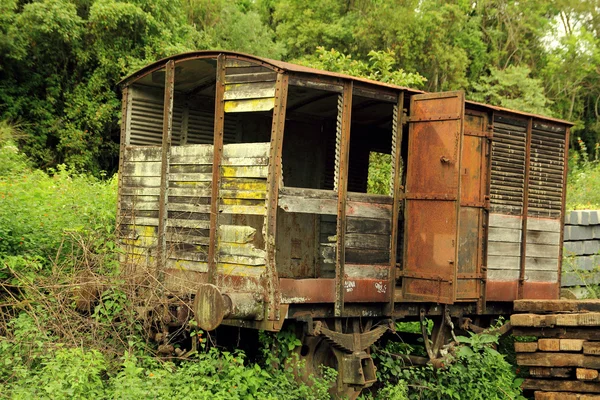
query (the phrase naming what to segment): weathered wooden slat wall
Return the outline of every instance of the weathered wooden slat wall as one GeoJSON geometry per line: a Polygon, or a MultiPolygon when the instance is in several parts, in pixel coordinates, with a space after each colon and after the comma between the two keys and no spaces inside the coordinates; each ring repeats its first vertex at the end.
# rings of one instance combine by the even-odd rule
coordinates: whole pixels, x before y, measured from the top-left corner
{"type": "Polygon", "coordinates": [[[268,111],[274,109],[275,99],[276,73],[265,67],[245,61],[230,59],[226,61],[225,94],[224,92],[225,106],[225,112],[230,113],[268,111]]]}
{"type": "Polygon", "coordinates": [[[522,219],[520,216],[515,216],[491,213],[489,217],[488,242],[488,269],[487,276],[490,281],[514,281],[519,279],[520,265],[520,250],[522,219]]]}
{"type": "MultiPolygon", "coordinates": [[[[227,144],[223,149],[219,207],[220,216],[225,223],[218,226],[218,279],[221,286],[231,291],[240,290],[246,291],[258,288],[260,277],[264,271],[265,259],[264,242],[257,246],[260,227],[236,224],[236,215],[256,216],[263,221],[266,213],[266,171],[268,164],[269,143],[227,144]]],[[[193,274],[208,272],[207,256],[209,243],[210,207],[213,146],[209,144],[173,146],[171,150],[169,187],[167,209],[167,249],[165,271],[165,283],[171,290],[184,291],[194,290],[194,284],[205,279],[193,274]]],[[[131,146],[126,148],[124,157],[120,238],[125,251],[121,261],[144,268],[153,264],[156,255],[160,181],[160,147],[141,147],[131,146]]]]}

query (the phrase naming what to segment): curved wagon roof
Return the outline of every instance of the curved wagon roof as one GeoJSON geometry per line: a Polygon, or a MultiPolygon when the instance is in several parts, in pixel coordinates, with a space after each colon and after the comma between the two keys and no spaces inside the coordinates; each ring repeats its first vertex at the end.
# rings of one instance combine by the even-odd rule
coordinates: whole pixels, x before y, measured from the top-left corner
{"type": "MultiPolygon", "coordinates": [[[[403,91],[413,94],[427,93],[424,91],[416,89],[349,75],[345,74],[327,71],[282,61],[265,58],[239,52],[223,50],[203,50],[183,53],[164,58],[146,66],[128,76],[119,82],[119,86],[127,86],[137,81],[147,75],[164,67],[165,64],[170,61],[180,62],[198,59],[205,59],[216,58],[218,55],[223,54],[230,58],[251,62],[255,63],[278,72],[286,72],[301,75],[311,75],[315,77],[321,76],[341,80],[347,80],[372,86],[376,86],[383,89],[403,91]]],[[[539,119],[556,122],[570,126],[574,125],[572,122],[552,117],[530,113],[512,109],[467,100],[465,103],[495,111],[515,113],[527,117],[533,117],[539,119]]]]}

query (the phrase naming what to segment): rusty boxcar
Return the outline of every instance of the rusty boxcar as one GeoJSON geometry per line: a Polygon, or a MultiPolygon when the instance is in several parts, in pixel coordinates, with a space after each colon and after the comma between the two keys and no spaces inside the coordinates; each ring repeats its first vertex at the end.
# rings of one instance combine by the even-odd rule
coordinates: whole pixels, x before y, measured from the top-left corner
{"type": "Polygon", "coordinates": [[[200,327],[209,331],[223,325],[278,331],[285,320],[304,325],[304,353],[319,363],[327,350],[335,356],[340,388],[359,389],[375,382],[374,367],[367,348],[391,326],[392,319],[441,315],[441,327],[456,317],[510,313],[513,299],[553,299],[559,296],[569,122],[467,101],[462,91],[431,93],[233,52],[200,51],[169,57],[144,68],[122,81],[122,117],[118,207],[119,229],[124,250],[122,261],[131,271],[148,271],[175,305],[189,306],[200,327]],[[391,154],[392,171],[388,194],[366,193],[370,152],[391,154]]]}

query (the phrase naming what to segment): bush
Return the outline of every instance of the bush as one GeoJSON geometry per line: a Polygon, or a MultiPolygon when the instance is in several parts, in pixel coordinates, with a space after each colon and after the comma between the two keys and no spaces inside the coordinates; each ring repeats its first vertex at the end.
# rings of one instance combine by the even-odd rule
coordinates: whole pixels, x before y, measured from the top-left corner
{"type": "Polygon", "coordinates": [[[567,201],[566,208],[570,210],[585,209],[596,209],[600,208],[600,178],[600,143],[595,144],[594,153],[590,160],[587,149],[582,139],[578,138],[579,149],[571,150],[571,155],[569,159],[569,172],[567,182],[567,201]]]}
{"type": "Polygon", "coordinates": [[[421,399],[463,399],[468,392],[468,399],[490,400],[495,399],[523,399],[520,387],[522,380],[517,378],[511,366],[499,352],[491,346],[498,344],[498,336],[489,334],[473,334],[469,337],[457,336],[458,342],[450,355],[444,368],[436,369],[430,365],[419,367],[408,366],[398,357],[390,357],[395,353],[402,353],[406,354],[415,353],[415,348],[402,343],[394,342],[389,342],[385,349],[376,349],[375,354],[378,361],[378,376],[380,381],[397,384],[387,386],[377,394],[376,398],[421,399]],[[401,393],[405,385],[407,389],[406,394],[396,394],[392,397],[386,393],[391,390],[395,390],[401,393]]]}
{"type": "Polygon", "coordinates": [[[0,280],[13,276],[12,270],[31,275],[47,270],[53,265],[59,265],[69,261],[74,252],[79,253],[84,250],[75,242],[91,236],[98,238],[98,245],[109,245],[115,227],[116,195],[117,180],[114,178],[104,181],[68,170],[63,165],[47,174],[39,170],[32,169],[24,156],[8,141],[0,145],[0,257],[0,280]]]}

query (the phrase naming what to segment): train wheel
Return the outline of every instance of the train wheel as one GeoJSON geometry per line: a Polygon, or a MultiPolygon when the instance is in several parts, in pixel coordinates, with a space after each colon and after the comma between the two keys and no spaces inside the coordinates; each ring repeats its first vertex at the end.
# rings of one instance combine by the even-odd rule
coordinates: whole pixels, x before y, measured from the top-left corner
{"type": "Polygon", "coordinates": [[[323,377],[323,367],[331,368],[338,371],[338,380],[331,388],[330,392],[335,399],[341,399],[354,400],[360,395],[362,388],[341,383],[337,358],[334,350],[331,345],[325,338],[317,336],[306,336],[302,345],[296,348],[295,352],[301,364],[294,369],[298,378],[302,381],[310,385],[312,382],[311,377],[323,377]]]}

